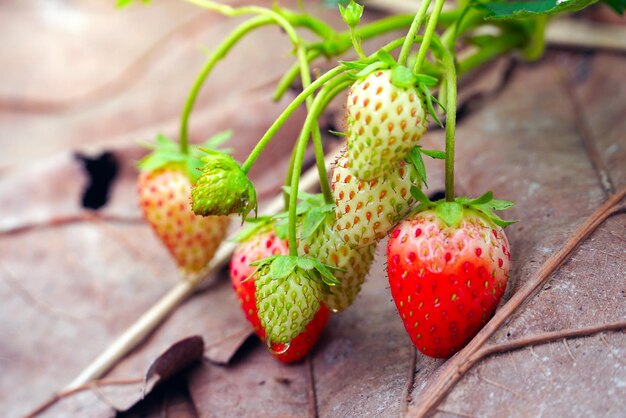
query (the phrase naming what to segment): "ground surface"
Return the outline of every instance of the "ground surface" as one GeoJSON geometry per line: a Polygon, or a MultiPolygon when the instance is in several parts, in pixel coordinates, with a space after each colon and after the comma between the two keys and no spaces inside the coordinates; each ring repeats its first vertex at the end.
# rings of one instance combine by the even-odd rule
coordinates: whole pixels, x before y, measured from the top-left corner
{"type": "MultiPolygon", "coordinates": [[[[187,91],[204,58],[203,48],[211,49],[234,23],[170,1],[116,12],[99,1],[28,1],[0,6],[0,150],[0,402],[7,417],[22,416],[65,385],[177,281],[175,268],[140,218],[135,199],[133,162],[144,153],[135,140],[152,138],[158,130],[175,136],[178,116],[187,91]],[[106,205],[96,213],[85,213],[80,203],[88,178],[74,152],[96,155],[110,149],[121,168],[106,205]]],[[[509,63],[500,62],[460,93],[467,99],[474,90],[488,93],[487,100],[470,102],[458,128],[458,192],[474,196],[490,189],[499,197],[518,202],[509,215],[521,221],[508,229],[514,267],[505,300],[523,287],[573,232],[610,194],[626,185],[626,58],[617,54],[552,50],[536,65],[517,64],[501,90],[493,94],[509,63]]],[[[135,407],[127,416],[169,414],[173,416],[290,416],[357,417],[410,415],[441,371],[445,361],[427,359],[413,349],[391,302],[384,271],[384,242],[367,282],[355,305],[332,319],[318,347],[304,363],[287,367],[275,362],[250,332],[223,272],[175,313],[106,377],[130,381],[142,377],[152,361],[177,340],[192,335],[203,336],[206,359],[150,395],[149,402],[135,407]]],[[[470,370],[439,405],[436,416],[620,416],[626,407],[626,336],[614,332],[535,345],[489,357],[470,370]]],[[[496,344],[550,331],[584,328],[626,320],[626,214],[607,219],[533,297],[488,342],[496,344]]],[[[235,53],[222,64],[206,87],[193,118],[192,135],[198,141],[231,126],[238,157],[243,156],[286,103],[268,104],[273,84],[290,62],[289,47],[280,31],[267,28],[242,44],[237,51],[255,64],[249,67],[235,53]],[[266,57],[262,52],[267,44],[276,45],[266,57]]],[[[110,416],[133,405],[140,398],[140,382],[81,391],[48,409],[42,416],[110,416]]],[[[283,132],[253,175],[262,197],[270,197],[280,184],[288,150],[280,141],[294,141],[301,114],[283,132]]],[[[441,167],[429,165],[431,193],[443,187],[441,167]]],[[[442,131],[432,131],[425,140],[429,147],[442,148],[442,131]]]]}

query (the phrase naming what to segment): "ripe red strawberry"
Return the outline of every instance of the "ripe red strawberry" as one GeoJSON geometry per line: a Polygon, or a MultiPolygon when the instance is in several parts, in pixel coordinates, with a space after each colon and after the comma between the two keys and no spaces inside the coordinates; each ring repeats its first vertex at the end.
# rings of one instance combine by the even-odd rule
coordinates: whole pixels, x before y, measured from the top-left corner
{"type": "Polygon", "coordinates": [[[299,242],[299,253],[308,255],[319,260],[325,264],[341,269],[334,272],[335,277],[339,280],[340,284],[330,287],[328,292],[323,299],[325,304],[332,310],[336,312],[342,311],[351,305],[360,291],[363,283],[368,273],[374,257],[375,245],[368,246],[354,249],[344,243],[333,229],[336,219],[329,213],[313,233],[299,242]]]}
{"type": "Polygon", "coordinates": [[[386,236],[396,223],[409,213],[413,205],[416,201],[410,192],[412,185],[419,184],[418,174],[414,166],[403,161],[397,162],[394,167],[378,179],[370,181],[362,181],[357,178],[348,167],[348,159],[345,148],[336,161],[332,176],[332,189],[336,207],[335,212],[336,221],[335,230],[345,243],[354,248],[372,245],[378,240],[386,236]]]}
{"type": "Polygon", "coordinates": [[[459,214],[460,218],[456,225],[450,226],[441,219],[436,209],[419,212],[398,225],[391,234],[387,248],[389,281],[392,295],[405,327],[414,345],[423,353],[432,357],[447,358],[465,346],[493,314],[506,288],[509,269],[509,244],[502,228],[494,224],[485,214],[465,206],[459,214]]]}
{"type": "Polygon", "coordinates": [[[374,71],[353,85],[350,90],[347,101],[348,166],[357,178],[364,180],[372,180],[396,169],[397,165],[418,142],[427,129],[427,114],[421,93],[416,86],[398,87],[392,81],[393,69],[374,71]]]}
{"type": "MultiPolygon", "coordinates": [[[[255,283],[256,275],[245,281],[256,269],[250,263],[275,255],[283,255],[288,254],[288,241],[278,237],[272,227],[264,231],[256,234],[239,245],[233,255],[230,267],[230,276],[232,284],[246,317],[261,340],[265,341],[266,335],[258,315],[257,303],[255,295],[256,289],[255,283]]],[[[287,350],[283,353],[272,353],[279,360],[286,363],[298,361],[308,354],[316,343],[324,329],[330,313],[326,306],[321,306],[311,322],[306,326],[305,330],[292,340],[287,350]]]]}
{"type": "Polygon", "coordinates": [[[167,248],[175,260],[182,273],[186,276],[199,273],[205,269],[225,236],[229,223],[229,218],[222,216],[203,217],[195,215],[190,207],[191,183],[182,166],[176,165],[170,165],[153,171],[145,171],[140,174],[138,185],[139,203],[145,218],[156,234],[167,248]]]}

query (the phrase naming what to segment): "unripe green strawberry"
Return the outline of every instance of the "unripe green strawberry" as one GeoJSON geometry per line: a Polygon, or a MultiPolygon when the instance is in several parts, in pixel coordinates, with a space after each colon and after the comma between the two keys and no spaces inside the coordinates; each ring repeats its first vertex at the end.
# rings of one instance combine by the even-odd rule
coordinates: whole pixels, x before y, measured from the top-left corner
{"type": "Polygon", "coordinates": [[[195,213],[203,216],[218,215],[240,214],[245,218],[252,210],[256,211],[257,205],[256,189],[239,165],[231,156],[221,152],[208,149],[204,151],[206,155],[202,159],[203,165],[201,173],[192,190],[192,208],[195,213]]]}
{"type": "Polygon", "coordinates": [[[334,272],[335,277],[339,280],[340,284],[330,287],[329,292],[324,295],[323,303],[335,312],[342,311],[351,305],[360,291],[362,285],[369,271],[375,253],[375,245],[371,245],[354,249],[344,243],[333,229],[335,221],[331,213],[329,214],[310,237],[300,240],[299,245],[299,254],[308,255],[319,260],[325,264],[341,269],[334,272]]]}
{"type": "Polygon", "coordinates": [[[468,343],[493,314],[506,288],[510,259],[509,244],[502,228],[489,221],[487,216],[474,209],[463,207],[458,214],[458,219],[452,226],[447,224],[436,210],[431,209],[419,212],[398,225],[391,234],[387,249],[389,281],[392,295],[407,332],[415,346],[423,353],[431,357],[448,358],[468,343]]]}
{"type": "Polygon", "coordinates": [[[320,300],[325,290],[325,285],[339,284],[330,271],[321,263],[313,258],[279,255],[251,264],[258,266],[254,274],[258,274],[255,279],[258,314],[261,321],[261,326],[265,329],[267,341],[271,344],[288,343],[304,331],[307,325],[313,318],[320,308],[320,300]]]}
{"type": "Polygon", "coordinates": [[[410,192],[411,186],[419,183],[417,171],[414,166],[403,161],[397,162],[392,169],[377,179],[370,181],[359,180],[348,167],[348,158],[344,149],[336,161],[332,176],[332,189],[336,207],[335,212],[336,222],[334,228],[338,235],[351,247],[360,247],[372,245],[378,240],[386,236],[393,226],[410,212],[415,200],[410,192]]]}
{"type": "Polygon", "coordinates": [[[151,171],[145,171],[140,174],[138,185],[139,203],[145,218],[156,234],[167,248],[175,260],[181,272],[186,276],[199,273],[206,268],[226,234],[229,223],[229,218],[224,216],[216,216],[204,217],[195,215],[190,208],[191,183],[184,167],[178,164],[170,164],[151,171]]]}
{"type": "Polygon", "coordinates": [[[397,163],[404,159],[410,150],[417,145],[427,128],[427,111],[422,99],[422,94],[415,86],[399,87],[392,83],[393,69],[375,71],[353,85],[350,90],[347,101],[348,168],[361,180],[372,180],[396,169],[397,163]]]}
{"type": "MultiPolygon", "coordinates": [[[[255,269],[249,264],[274,255],[288,254],[288,241],[278,237],[273,225],[269,225],[266,229],[260,229],[251,236],[242,241],[234,251],[230,266],[230,276],[232,284],[246,317],[253,327],[259,338],[264,342],[266,341],[266,333],[259,320],[256,298],[256,278],[253,274],[255,269]]],[[[288,363],[299,361],[311,351],[323,332],[331,312],[325,306],[321,306],[317,313],[302,333],[292,339],[288,347],[283,347],[283,350],[272,350],[272,354],[281,362],[288,363]]]]}

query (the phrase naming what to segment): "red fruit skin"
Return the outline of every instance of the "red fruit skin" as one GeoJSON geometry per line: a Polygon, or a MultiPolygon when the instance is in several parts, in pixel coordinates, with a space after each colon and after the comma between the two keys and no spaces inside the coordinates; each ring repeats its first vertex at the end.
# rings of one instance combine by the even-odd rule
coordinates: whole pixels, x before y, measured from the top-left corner
{"type": "Polygon", "coordinates": [[[420,212],[399,224],[392,232],[387,247],[388,275],[392,296],[406,330],[415,346],[425,355],[438,358],[448,358],[465,346],[492,316],[506,288],[510,261],[509,245],[502,228],[492,225],[474,211],[465,209],[463,220],[457,228],[450,228],[431,211],[420,212]]]}
{"type": "MultiPolygon", "coordinates": [[[[234,252],[230,266],[230,276],[232,285],[247,319],[252,325],[257,336],[265,343],[265,332],[258,316],[255,294],[255,277],[245,280],[256,270],[250,263],[275,255],[285,255],[289,253],[288,241],[280,239],[273,230],[268,230],[253,237],[249,240],[240,244],[234,252]]],[[[288,349],[283,353],[272,353],[278,360],[284,363],[291,363],[296,362],[304,358],[316,344],[324,329],[330,314],[329,309],[321,305],[319,310],[303,332],[291,341],[288,349]]]]}

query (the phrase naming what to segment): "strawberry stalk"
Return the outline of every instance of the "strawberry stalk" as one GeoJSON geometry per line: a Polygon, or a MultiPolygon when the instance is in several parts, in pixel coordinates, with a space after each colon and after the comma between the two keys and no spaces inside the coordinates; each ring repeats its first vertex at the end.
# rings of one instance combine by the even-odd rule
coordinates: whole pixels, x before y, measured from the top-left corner
{"type": "Polygon", "coordinates": [[[283,111],[266,132],[260,140],[242,165],[242,169],[246,174],[250,170],[264,149],[277,132],[301,104],[305,102],[306,98],[312,94],[327,82],[347,70],[342,66],[338,66],[321,76],[301,92],[283,111]]]}
{"type": "Polygon", "coordinates": [[[457,78],[453,55],[451,51],[445,48],[437,38],[435,42],[440,48],[441,57],[444,65],[446,89],[446,140],[445,177],[445,193],[446,201],[453,202],[455,193],[454,186],[454,166],[455,144],[456,108],[457,90],[457,78]]]}
{"type": "Polygon", "coordinates": [[[397,61],[399,65],[406,65],[407,60],[412,46],[415,38],[423,22],[430,4],[431,0],[422,0],[421,6],[416,14],[414,19],[405,38],[404,42],[397,61]]]}
{"type": "Polygon", "coordinates": [[[322,105],[325,101],[325,96],[335,83],[331,83],[322,89],[313,102],[311,107],[308,112],[297,143],[290,187],[291,192],[289,197],[289,255],[298,257],[297,232],[297,203],[300,177],[306,148],[309,136],[315,128],[319,114],[323,110],[322,105]]]}
{"type": "Polygon", "coordinates": [[[188,133],[189,117],[197,99],[197,97],[206,79],[215,66],[237,43],[240,40],[251,31],[258,28],[272,23],[273,19],[266,16],[258,16],[247,21],[241,24],[230,33],[210,56],[196,79],[188,96],[181,115],[180,134],[180,149],[183,154],[189,154],[188,137],[188,133]]]}
{"type": "Polygon", "coordinates": [[[433,37],[439,18],[445,0],[436,0],[433,11],[429,17],[423,40],[418,51],[417,57],[413,69],[413,73],[418,74],[419,73],[426,56],[426,54],[430,47],[431,40],[433,37]]]}

